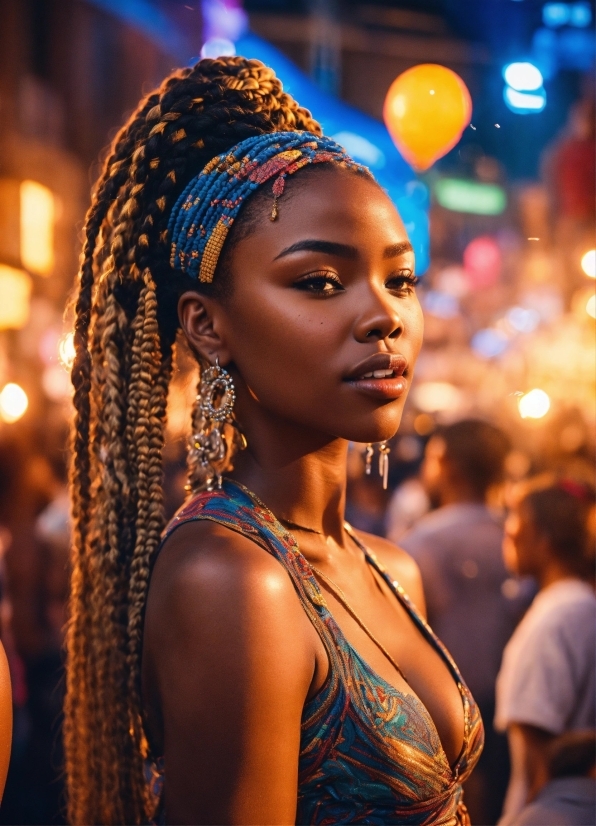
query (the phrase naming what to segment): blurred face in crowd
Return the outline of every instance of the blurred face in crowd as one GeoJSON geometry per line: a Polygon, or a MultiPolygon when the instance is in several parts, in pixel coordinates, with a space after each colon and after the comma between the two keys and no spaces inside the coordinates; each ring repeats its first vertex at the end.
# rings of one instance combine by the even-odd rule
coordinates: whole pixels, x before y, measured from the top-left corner
{"type": "Polygon", "coordinates": [[[503,544],[503,552],[505,564],[508,570],[518,576],[538,576],[548,556],[548,552],[546,540],[537,527],[530,507],[522,501],[514,505],[509,514],[505,523],[505,532],[503,544]]]}
{"type": "Polygon", "coordinates": [[[426,447],[424,459],[421,472],[423,485],[433,507],[438,507],[441,502],[441,493],[444,486],[447,474],[446,445],[444,440],[439,436],[434,436],[429,441],[426,447]]]}

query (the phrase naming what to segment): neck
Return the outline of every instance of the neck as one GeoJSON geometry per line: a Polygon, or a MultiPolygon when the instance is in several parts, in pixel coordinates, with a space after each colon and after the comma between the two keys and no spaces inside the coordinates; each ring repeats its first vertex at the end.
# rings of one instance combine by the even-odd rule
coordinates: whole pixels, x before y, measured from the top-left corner
{"type": "Polygon", "coordinates": [[[540,571],[537,577],[538,580],[539,590],[543,590],[549,586],[559,581],[572,578],[575,579],[581,578],[576,573],[556,560],[552,560],[540,571]]]}
{"type": "Polygon", "coordinates": [[[348,443],[344,440],[327,437],[278,421],[273,424],[269,420],[263,428],[253,423],[247,436],[248,448],[236,456],[233,471],[228,475],[255,493],[276,516],[332,537],[340,546],[346,544],[343,527],[346,491],[346,468],[348,443]]]}
{"type": "Polygon", "coordinates": [[[466,486],[453,484],[446,486],[441,492],[440,502],[442,507],[447,505],[468,503],[473,504],[485,504],[485,497],[472,490],[466,486]]]}

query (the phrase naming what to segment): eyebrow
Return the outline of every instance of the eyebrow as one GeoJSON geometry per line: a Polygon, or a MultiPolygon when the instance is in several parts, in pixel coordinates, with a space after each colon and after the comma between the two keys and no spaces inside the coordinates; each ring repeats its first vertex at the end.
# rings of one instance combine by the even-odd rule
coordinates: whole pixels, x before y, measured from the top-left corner
{"type": "Polygon", "coordinates": [[[413,252],[412,244],[408,241],[403,241],[386,247],[383,253],[383,258],[388,259],[395,258],[400,256],[407,252],[413,252]]]}
{"type": "MultiPolygon", "coordinates": [[[[295,243],[281,251],[273,260],[277,260],[288,255],[301,251],[320,252],[326,254],[344,258],[351,260],[355,260],[358,256],[358,252],[357,248],[351,245],[328,241],[315,239],[306,239],[295,243]]],[[[409,241],[404,241],[386,247],[383,253],[383,258],[388,259],[395,258],[407,252],[413,251],[413,247],[409,241]]]]}

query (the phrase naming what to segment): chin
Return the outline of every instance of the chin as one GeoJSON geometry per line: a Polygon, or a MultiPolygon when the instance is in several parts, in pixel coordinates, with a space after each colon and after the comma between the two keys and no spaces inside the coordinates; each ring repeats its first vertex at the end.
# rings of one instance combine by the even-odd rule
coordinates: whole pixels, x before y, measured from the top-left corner
{"type": "Polygon", "coordinates": [[[391,410],[383,409],[376,411],[364,421],[359,421],[346,428],[339,436],[349,441],[360,443],[376,443],[389,440],[395,436],[400,426],[403,412],[403,407],[401,404],[398,409],[391,410]]]}

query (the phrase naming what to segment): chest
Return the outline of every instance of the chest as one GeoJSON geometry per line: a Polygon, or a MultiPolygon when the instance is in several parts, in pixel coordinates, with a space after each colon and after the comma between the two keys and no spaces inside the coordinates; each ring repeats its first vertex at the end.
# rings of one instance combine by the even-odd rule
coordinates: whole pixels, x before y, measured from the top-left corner
{"type": "MultiPolygon", "coordinates": [[[[339,645],[345,644],[368,672],[405,696],[419,702],[430,718],[429,723],[435,727],[441,745],[450,764],[454,764],[461,752],[464,740],[464,709],[461,690],[455,676],[438,648],[438,644],[427,635],[409,611],[385,582],[376,577],[367,583],[361,582],[359,588],[350,588],[350,594],[345,593],[350,610],[330,592],[324,593],[329,609],[339,633],[339,645]]],[[[321,686],[327,675],[327,669],[322,669],[319,679],[321,686]]]]}

